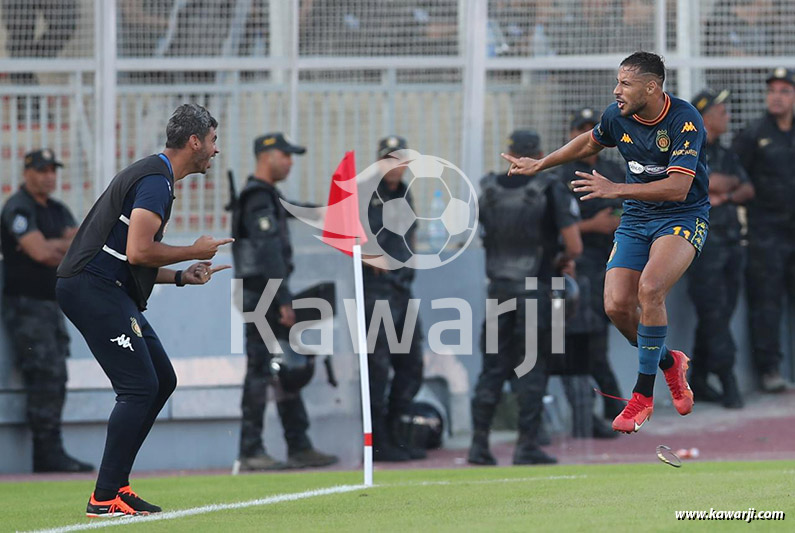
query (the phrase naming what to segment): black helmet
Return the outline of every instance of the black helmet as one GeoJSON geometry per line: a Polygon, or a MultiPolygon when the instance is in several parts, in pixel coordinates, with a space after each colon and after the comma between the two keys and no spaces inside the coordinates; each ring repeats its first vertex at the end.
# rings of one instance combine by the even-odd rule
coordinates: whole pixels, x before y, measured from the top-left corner
{"type": "Polygon", "coordinates": [[[273,374],[278,380],[283,389],[288,392],[296,392],[308,384],[314,375],[315,359],[315,354],[306,355],[300,354],[294,351],[287,340],[279,339],[278,341],[283,353],[279,354],[274,354],[271,360],[270,365],[273,374]]]}
{"type": "Polygon", "coordinates": [[[437,409],[428,402],[420,401],[416,401],[411,406],[408,414],[402,416],[402,421],[410,426],[410,446],[423,449],[435,449],[441,447],[442,443],[443,427],[443,418],[437,409]]]}

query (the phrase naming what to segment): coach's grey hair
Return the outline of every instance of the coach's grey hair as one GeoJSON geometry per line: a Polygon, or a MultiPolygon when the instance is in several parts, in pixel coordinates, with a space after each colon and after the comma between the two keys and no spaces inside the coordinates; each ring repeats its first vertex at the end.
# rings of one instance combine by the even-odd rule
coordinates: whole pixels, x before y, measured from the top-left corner
{"type": "Polygon", "coordinates": [[[166,132],[167,137],[166,144],[166,148],[172,148],[179,149],[184,147],[191,136],[196,135],[199,139],[203,140],[211,128],[216,128],[218,124],[216,119],[203,107],[197,104],[184,104],[178,107],[171,116],[167,125],[166,132]]]}

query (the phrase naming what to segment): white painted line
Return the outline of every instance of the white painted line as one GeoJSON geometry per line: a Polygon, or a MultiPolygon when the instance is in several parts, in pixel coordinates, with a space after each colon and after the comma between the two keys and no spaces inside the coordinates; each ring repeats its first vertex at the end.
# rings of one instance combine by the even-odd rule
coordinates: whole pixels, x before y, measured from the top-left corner
{"type": "Polygon", "coordinates": [[[476,480],[468,481],[464,480],[448,481],[423,481],[381,485],[379,486],[435,486],[458,485],[470,485],[489,484],[504,483],[525,482],[542,481],[561,480],[584,479],[588,477],[585,475],[556,475],[554,476],[542,476],[528,477],[476,480]]]}
{"type": "Polygon", "coordinates": [[[464,480],[446,481],[423,481],[387,484],[379,484],[369,487],[362,485],[346,485],[289,494],[276,495],[260,499],[228,504],[216,504],[178,511],[165,512],[139,517],[109,518],[95,518],[90,522],[44,530],[38,530],[33,533],[65,533],[75,531],[80,531],[174,519],[220,511],[269,505],[327,495],[351,492],[368,488],[408,486],[437,486],[470,484],[474,485],[483,484],[514,483],[542,481],[585,479],[587,475],[553,475],[545,476],[477,480],[469,481],[464,480]]]}
{"type": "Polygon", "coordinates": [[[177,511],[164,512],[140,517],[106,518],[97,518],[89,523],[84,523],[44,530],[37,530],[37,533],[64,533],[74,531],[88,530],[157,521],[168,520],[221,511],[268,505],[320,496],[350,492],[368,488],[363,485],[345,485],[296,493],[276,495],[264,498],[242,502],[227,504],[217,504],[177,511]]]}

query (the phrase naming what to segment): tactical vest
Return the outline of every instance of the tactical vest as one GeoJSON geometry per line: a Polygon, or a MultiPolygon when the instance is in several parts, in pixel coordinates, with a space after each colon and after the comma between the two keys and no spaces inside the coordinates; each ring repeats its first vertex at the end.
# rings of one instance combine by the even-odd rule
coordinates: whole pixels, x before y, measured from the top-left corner
{"type": "Polygon", "coordinates": [[[292,250],[290,246],[288,230],[286,221],[287,215],[280,203],[280,196],[274,187],[256,179],[249,179],[246,185],[241,192],[232,215],[232,236],[235,240],[232,245],[235,275],[236,278],[242,278],[261,277],[286,280],[292,271],[292,250]],[[280,219],[276,221],[279,232],[285,232],[277,237],[266,239],[250,237],[243,220],[247,202],[255,194],[267,194],[273,206],[275,215],[280,219]]]}
{"type": "Polygon", "coordinates": [[[507,188],[500,185],[496,174],[489,174],[481,180],[480,221],[484,231],[483,244],[486,254],[486,272],[490,281],[501,280],[524,283],[525,277],[535,277],[539,272],[543,255],[542,220],[547,209],[548,201],[546,191],[555,176],[548,174],[540,174],[533,177],[525,186],[516,188],[507,188]]]}
{"type": "MultiPolygon", "coordinates": [[[[117,174],[92,208],[81,225],[69,249],[57,270],[57,276],[65,278],[78,275],[99,252],[107,253],[128,264],[135,293],[131,295],[141,311],[146,310],[146,304],[156,281],[158,268],[129,264],[123,250],[111,250],[106,244],[107,239],[115,224],[120,220],[129,226],[129,219],[122,214],[125,197],[136,183],[144,177],[152,175],[165,175],[173,192],[174,179],[166,162],[157,155],[151,155],[134,163],[117,174]]],[[[174,198],[172,194],[163,219],[154,239],[157,243],[162,240],[164,229],[170,217],[174,198]]]]}

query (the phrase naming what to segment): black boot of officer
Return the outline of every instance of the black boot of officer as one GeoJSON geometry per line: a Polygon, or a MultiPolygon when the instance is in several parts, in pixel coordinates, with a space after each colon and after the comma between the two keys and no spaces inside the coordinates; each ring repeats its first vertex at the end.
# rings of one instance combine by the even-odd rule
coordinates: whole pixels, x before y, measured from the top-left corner
{"type": "Polygon", "coordinates": [[[288,449],[287,468],[302,468],[330,466],[338,462],[338,457],[330,454],[325,454],[314,449],[311,442],[306,433],[309,426],[308,416],[302,398],[295,396],[277,401],[277,408],[284,430],[284,434],[288,449]]]}
{"type": "Polygon", "coordinates": [[[412,419],[412,415],[408,413],[390,413],[388,420],[388,424],[391,431],[392,442],[400,449],[407,453],[410,459],[423,459],[427,458],[427,453],[425,449],[414,442],[414,425],[412,419]]]}
{"type": "Polygon", "coordinates": [[[409,461],[411,458],[408,452],[393,443],[386,417],[383,415],[374,413],[372,425],[373,433],[373,460],[377,462],[400,462],[409,461]]]}
{"type": "Polygon", "coordinates": [[[489,447],[489,430],[480,428],[474,431],[472,440],[467,459],[470,464],[490,466],[493,466],[497,464],[496,458],[491,454],[489,447]]]}
{"type": "Polygon", "coordinates": [[[60,472],[68,473],[89,472],[96,470],[93,465],[80,461],[69,455],[63,450],[62,438],[60,430],[54,430],[50,432],[43,432],[34,436],[33,443],[33,472],[37,473],[60,472]]]}
{"type": "Polygon", "coordinates": [[[730,409],[739,409],[744,407],[744,402],[741,394],[733,370],[729,369],[718,373],[718,377],[721,382],[723,394],[721,400],[723,406],[730,409]]]}

